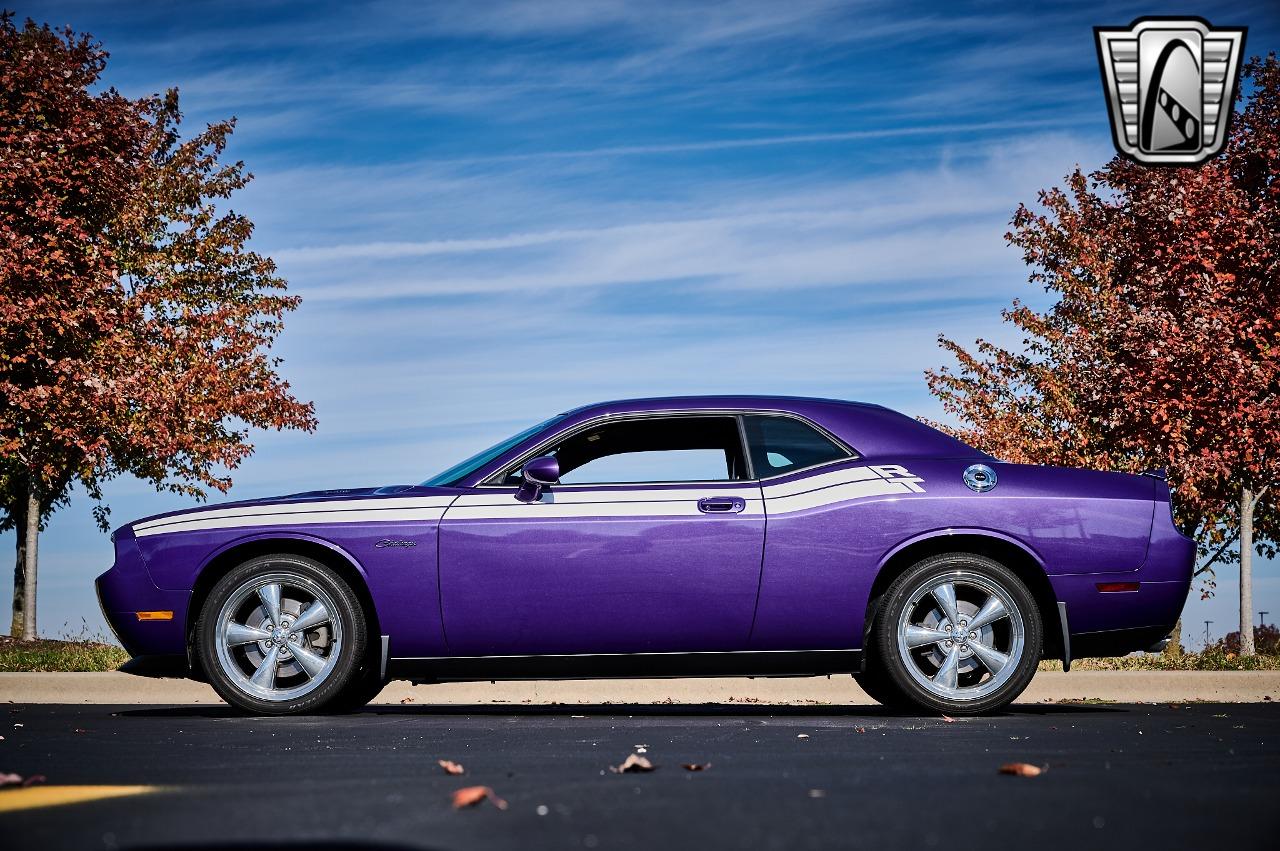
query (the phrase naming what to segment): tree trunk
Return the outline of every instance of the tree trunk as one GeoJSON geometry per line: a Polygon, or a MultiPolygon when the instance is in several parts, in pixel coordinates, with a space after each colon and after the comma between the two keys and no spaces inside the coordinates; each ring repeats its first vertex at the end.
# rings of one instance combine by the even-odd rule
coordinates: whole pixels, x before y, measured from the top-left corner
{"type": "Polygon", "coordinates": [[[1168,657],[1181,657],[1184,653],[1184,648],[1182,644],[1182,618],[1180,615],[1170,635],[1171,639],[1164,651],[1164,655],[1168,657]]]}
{"type": "Polygon", "coordinates": [[[34,480],[28,480],[27,487],[26,512],[24,533],[25,537],[24,565],[23,622],[22,636],[24,640],[35,640],[37,626],[36,619],[37,598],[36,591],[38,535],[40,520],[40,501],[37,486],[34,480]]]}
{"type": "Polygon", "coordinates": [[[15,638],[21,637],[23,626],[24,599],[25,585],[25,552],[26,548],[25,521],[25,511],[20,511],[15,518],[15,557],[12,614],[9,635],[15,638]]]}
{"type": "Polygon", "coordinates": [[[1252,562],[1253,540],[1253,512],[1255,505],[1252,490],[1244,488],[1241,495],[1240,516],[1240,652],[1242,656],[1251,656],[1255,654],[1254,633],[1252,623],[1252,562]]]}

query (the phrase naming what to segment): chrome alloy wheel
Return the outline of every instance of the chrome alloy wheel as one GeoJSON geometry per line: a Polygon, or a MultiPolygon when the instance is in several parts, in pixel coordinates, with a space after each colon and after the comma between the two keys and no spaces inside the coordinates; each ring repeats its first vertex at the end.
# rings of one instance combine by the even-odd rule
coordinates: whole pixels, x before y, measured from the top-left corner
{"type": "Polygon", "coordinates": [[[1022,614],[1010,592],[992,579],[971,571],[960,569],[929,579],[912,592],[902,612],[897,629],[898,651],[909,675],[928,692],[947,700],[962,701],[979,699],[996,691],[1012,677],[1025,650],[1025,626],[1022,614]]]}
{"type": "Polygon", "coordinates": [[[330,676],[337,664],[343,641],[343,630],[337,607],[328,593],[310,578],[291,571],[274,571],[251,578],[235,590],[219,611],[216,623],[216,652],[221,669],[242,692],[260,699],[275,702],[294,700],[314,690],[330,676]]]}

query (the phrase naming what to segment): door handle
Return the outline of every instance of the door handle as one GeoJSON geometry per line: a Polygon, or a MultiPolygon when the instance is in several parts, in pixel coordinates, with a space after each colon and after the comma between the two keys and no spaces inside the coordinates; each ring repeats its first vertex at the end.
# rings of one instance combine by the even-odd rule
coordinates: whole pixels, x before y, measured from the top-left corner
{"type": "Polygon", "coordinates": [[[706,497],[698,500],[698,508],[700,512],[711,514],[738,513],[744,510],[746,506],[745,500],[740,497],[706,497]]]}

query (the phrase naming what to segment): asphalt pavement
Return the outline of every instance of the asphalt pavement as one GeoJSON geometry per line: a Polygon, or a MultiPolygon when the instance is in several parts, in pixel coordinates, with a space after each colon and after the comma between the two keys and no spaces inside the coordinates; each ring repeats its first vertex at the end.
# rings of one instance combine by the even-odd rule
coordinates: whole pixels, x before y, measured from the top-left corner
{"type": "Polygon", "coordinates": [[[963,719],[895,715],[876,707],[753,705],[375,706],[351,715],[287,719],[246,718],[218,706],[0,705],[0,771],[46,777],[25,791],[0,790],[0,847],[7,849],[181,848],[254,849],[706,848],[1043,849],[1280,848],[1280,706],[1267,704],[1028,704],[996,717],[963,719]],[[506,810],[489,801],[455,811],[451,793],[469,785],[490,786],[506,810]],[[609,770],[639,750],[656,768],[648,773],[615,773],[609,770]],[[1000,766],[1018,761],[1044,769],[1035,777],[1000,774],[1000,766]],[[442,758],[460,763],[467,773],[451,777],[436,762],[442,758]]]}

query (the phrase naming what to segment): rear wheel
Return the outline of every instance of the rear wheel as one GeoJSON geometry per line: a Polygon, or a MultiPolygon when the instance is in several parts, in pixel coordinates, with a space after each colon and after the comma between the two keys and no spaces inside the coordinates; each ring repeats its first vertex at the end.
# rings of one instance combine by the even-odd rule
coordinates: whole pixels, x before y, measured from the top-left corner
{"type": "Polygon", "coordinates": [[[202,608],[195,641],[211,685],[225,701],[249,713],[276,715],[321,712],[342,695],[354,677],[365,654],[366,628],[365,615],[354,593],[336,572],[317,562],[296,555],[270,555],[253,559],[232,570],[214,586],[202,608]]]}
{"type": "Polygon", "coordinates": [[[879,667],[875,660],[868,660],[867,670],[854,674],[853,677],[858,686],[871,698],[881,705],[891,709],[901,709],[911,705],[897,689],[879,667]]]}
{"type": "Polygon", "coordinates": [[[991,559],[973,554],[947,554],[926,559],[909,569],[890,586],[873,629],[875,659],[893,689],[918,707],[952,714],[969,715],[996,711],[1008,705],[1025,690],[1036,670],[1042,641],[1042,621],[1033,597],[1015,573],[991,559]]]}

